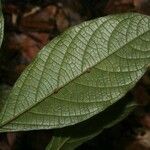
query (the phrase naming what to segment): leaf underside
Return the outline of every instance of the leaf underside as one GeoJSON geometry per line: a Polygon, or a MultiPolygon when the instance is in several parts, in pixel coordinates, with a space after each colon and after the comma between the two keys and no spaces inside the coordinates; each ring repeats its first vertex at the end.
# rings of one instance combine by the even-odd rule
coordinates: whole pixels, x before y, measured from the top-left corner
{"type": "Polygon", "coordinates": [[[7,99],[11,89],[9,86],[4,85],[0,85],[0,112],[5,104],[6,100],[7,99]]]}
{"type": "Polygon", "coordinates": [[[36,58],[26,69],[16,83],[0,115],[0,128],[1,132],[8,131],[32,130],[39,129],[45,129],[60,128],[78,123],[88,119],[93,116],[103,111],[124,96],[127,91],[132,88],[141,77],[145,71],[145,66],[148,65],[150,56],[150,17],[134,13],[128,13],[130,14],[112,15],[85,22],[69,29],[61,35],[52,40],[51,42],[42,49],[36,58]]]}

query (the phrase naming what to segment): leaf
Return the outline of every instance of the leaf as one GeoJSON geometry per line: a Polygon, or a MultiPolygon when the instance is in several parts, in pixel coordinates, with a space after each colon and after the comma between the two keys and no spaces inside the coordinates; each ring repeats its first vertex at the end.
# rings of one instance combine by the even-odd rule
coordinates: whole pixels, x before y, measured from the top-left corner
{"type": "Polygon", "coordinates": [[[10,92],[10,88],[11,89],[9,86],[5,85],[0,85],[0,109],[1,111],[6,101],[6,99],[7,99],[10,92]]]}
{"type": "Polygon", "coordinates": [[[2,12],[1,0],[0,2],[0,48],[3,40],[4,28],[4,20],[2,12]]]}
{"type": "MultiPolygon", "coordinates": [[[[68,137],[56,137],[54,136],[51,141],[46,148],[46,150],[61,150],[63,146],[70,138],[68,137]]],[[[67,150],[67,149],[66,148],[66,150],[67,150]]]]}
{"type": "Polygon", "coordinates": [[[129,96],[124,98],[125,99],[120,100],[116,103],[111,106],[103,112],[96,116],[88,120],[83,122],[76,126],[68,127],[63,129],[55,130],[53,134],[55,135],[50,142],[47,147],[46,150],[73,150],[80,145],[85,142],[91,139],[96,136],[100,133],[106,128],[108,128],[116,124],[122,120],[135,108],[137,104],[134,103],[134,101],[130,101],[127,99],[131,99],[130,94],[129,96]]]}
{"type": "Polygon", "coordinates": [[[88,119],[93,116],[103,111],[124,96],[127,91],[132,88],[141,77],[145,71],[146,65],[148,65],[150,56],[150,39],[150,17],[148,16],[131,13],[130,14],[114,15],[108,16],[85,22],[69,29],[61,35],[52,40],[49,44],[44,47],[40,52],[36,58],[23,73],[16,83],[9,96],[7,102],[0,115],[0,125],[1,131],[17,131],[24,130],[47,129],[60,128],[78,123],[88,119]]]}

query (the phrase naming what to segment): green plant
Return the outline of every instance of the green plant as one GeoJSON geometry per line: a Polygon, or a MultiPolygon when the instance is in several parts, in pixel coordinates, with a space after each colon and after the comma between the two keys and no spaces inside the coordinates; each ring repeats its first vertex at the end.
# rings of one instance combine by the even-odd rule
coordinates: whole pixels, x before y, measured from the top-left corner
{"type": "MultiPolygon", "coordinates": [[[[88,140],[99,134],[104,128],[107,128],[115,124],[127,116],[136,105],[133,101],[129,99],[128,95],[124,96],[135,84],[142,76],[145,73],[146,67],[149,63],[150,52],[149,48],[150,44],[150,17],[144,15],[133,13],[125,13],[127,14],[112,15],[85,22],[69,29],[59,36],[54,39],[41,50],[35,59],[24,71],[14,86],[7,98],[5,97],[4,103],[1,107],[0,120],[0,131],[2,132],[23,131],[45,129],[53,129],[53,137],[50,143],[47,147],[47,150],[53,150],[57,149],[66,150],[71,150],[88,140]]],[[[3,29],[3,18],[1,14],[0,24],[1,24],[1,39],[2,41],[3,29]]]]}

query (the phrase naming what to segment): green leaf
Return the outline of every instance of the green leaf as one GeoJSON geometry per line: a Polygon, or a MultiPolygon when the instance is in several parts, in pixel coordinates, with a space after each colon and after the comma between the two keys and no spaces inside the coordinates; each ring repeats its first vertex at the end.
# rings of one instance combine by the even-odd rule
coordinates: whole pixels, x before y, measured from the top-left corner
{"type": "Polygon", "coordinates": [[[80,145],[85,142],[91,139],[96,136],[100,133],[106,128],[110,127],[124,119],[136,106],[138,104],[136,104],[132,101],[127,100],[132,98],[130,97],[126,98],[123,98],[125,99],[119,101],[111,106],[107,109],[98,115],[94,117],[75,126],[69,127],[63,129],[55,130],[53,134],[55,135],[50,142],[47,147],[46,150],[73,150],[80,145]]]}
{"type": "Polygon", "coordinates": [[[4,20],[2,12],[2,8],[1,1],[0,2],[0,48],[3,40],[4,28],[4,20]]]}
{"type": "Polygon", "coordinates": [[[0,112],[2,110],[3,106],[4,106],[10,92],[10,88],[11,89],[9,86],[5,85],[0,85],[0,112]]]}
{"type": "Polygon", "coordinates": [[[0,115],[0,125],[1,131],[17,131],[24,130],[45,129],[60,128],[78,123],[88,119],[93,116],[103,111],[124,96],[127,91],[132,88],[141,77],[145,71],[145,66],[148,65],[150,56],[150,17],[148,16],[131,13],[130,14],[112,15],[85,22],[69,29],[61,35],[52,40],[49,44],[44,47],[33,62],[26,69],[16,83],[9,96],[7,102],[0,115]]]}

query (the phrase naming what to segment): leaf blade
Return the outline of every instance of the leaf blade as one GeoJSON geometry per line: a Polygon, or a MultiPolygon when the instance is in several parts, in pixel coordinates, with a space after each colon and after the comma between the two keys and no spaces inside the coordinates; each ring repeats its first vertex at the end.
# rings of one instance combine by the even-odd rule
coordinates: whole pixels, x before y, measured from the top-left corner
{"type": "Polygon", "coordinates": [[[136,14],[125,14],[121,15],[114,15],[105,17],[84,23],[70,29],[60,36],[56,38],[42,50],[34,61],[25,71],[21,76],[15,85],[1,114],[1,128],[11,130],[28,130],[37,129],[58,128],[78,123],[87,119],[98,113],[103,111],[123,96],[136,82],[143,74],[145,71],[145,67],[149,62],[150,53],[149,50],[150,41],[148,40],[150,33],[150,20],[148,16],[136,14]]]}

